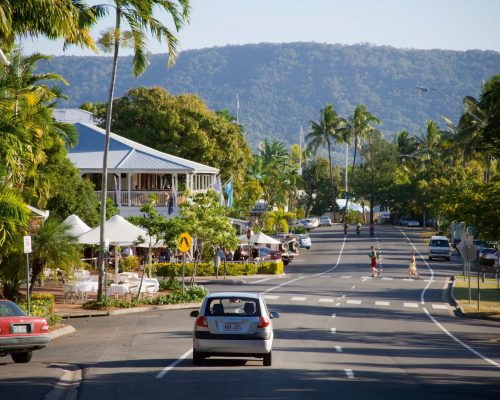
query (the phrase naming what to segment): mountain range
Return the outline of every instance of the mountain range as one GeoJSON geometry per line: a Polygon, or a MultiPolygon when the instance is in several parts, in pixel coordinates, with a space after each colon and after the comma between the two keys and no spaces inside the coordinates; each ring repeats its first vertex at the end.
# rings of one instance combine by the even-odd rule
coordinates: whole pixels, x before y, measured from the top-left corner
{"type": "MultiPolygon", "coordinates": [[[[339,115],[348,117],[358,104],[362,104],[383,122],[378,128],[389,138],[395,133],[404,130],[416,135],[425,130],[425,120],[434,119],[444,126],[440,116],[446,115],[456,122],[462,111],[459,106],[466,95],[480,96],[482,83],[493,75],[500,73],[500,53],[493,51],[465,51],[401,49],[366,44],[346,45],[298,42],[282,44],[267,43],[207,48],[182,52],[174,66],[167,69],[167,56],[163,54],[150,54],[150,65],[142,76],[134,77],[131,69],[132,56],[124,56],[119,59],[115,94],[118,98],[131,88],[139,86],[162,86],[173,94],[196,93],[213,110],[228,109],[243,127],[249,144],[254,147],[265,138],[278,139],[290,144],[299,142],[299,133],[302,126],[305,133],[309,132],[311,120],[318,121],[320,109],[331,103],[339,115]],[[428,92],[418,91],[417,86],[431,88],[428,92]]],[[[86,102],[107,102],[112,58],[99,56],[57,56],[39,64],[38,72],[54,72],[63,76],[70,84],[64,91],[71,99],[58,107],[76,107],[86,102]]]]}

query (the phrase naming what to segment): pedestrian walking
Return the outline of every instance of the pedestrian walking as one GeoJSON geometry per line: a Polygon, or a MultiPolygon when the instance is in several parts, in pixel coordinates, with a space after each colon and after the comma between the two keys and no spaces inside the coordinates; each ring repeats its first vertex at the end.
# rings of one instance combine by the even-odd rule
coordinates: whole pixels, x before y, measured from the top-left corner
{"type": "Polygon", "coordinates": [[[411,252],[409,266],[408,273],[408,277],[411,278],[412,276],[416,276],[418,280],[420,277],[418,273],[417,274],[416,259],[415,252],[411,252]]]}
{"type": "Polygon", "coordinates": [[[377,267],[377,254],[374,248],[374,246],[370,246],[370,251],[368,255],[370,258],[371,263],[370,265],[372,272],[372,277],[379,276],[380,276],[380,271],[377,267]]]}

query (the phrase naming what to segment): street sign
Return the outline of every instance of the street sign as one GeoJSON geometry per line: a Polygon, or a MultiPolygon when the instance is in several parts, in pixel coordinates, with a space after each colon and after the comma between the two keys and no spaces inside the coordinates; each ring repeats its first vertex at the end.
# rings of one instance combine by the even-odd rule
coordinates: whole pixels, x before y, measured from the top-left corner
{"type": "Polygon", "coordinates": [[[185,233],[180,234],[177,241],[179,251],[184,253],[187,252],[191,249],[192,245],[192,237],[187,232],[183,232],[185,233]]]}
{"type": "Polygon", "coordinates": [[[466,261],[473,262],[477,260],[477,249],[474,245],[468,244],[467,245],[463,247],[462,252],[463,256],[466,261]]]}
{"type": "Polygon", "coordinates": [[[31,236],[24,236],[24,253],[31,253],[32,251],[32,247],[31,236]]]}

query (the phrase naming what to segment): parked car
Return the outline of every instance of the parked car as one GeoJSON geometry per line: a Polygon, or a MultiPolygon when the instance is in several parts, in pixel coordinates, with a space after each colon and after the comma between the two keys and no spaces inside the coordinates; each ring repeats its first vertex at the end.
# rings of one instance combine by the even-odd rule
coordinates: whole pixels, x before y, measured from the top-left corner
{"type": "Polygon", "coordinates": [[[430,261],[434,258],[443,258],[449,261],[451,258],[451,249],[450,242],[448,238],[444,236],[432,236],[429,243],[428,252],[428,257],[430,261]]]}
{"type": "Polygon", "coordinates": [[[26,363],[30,361],[32,357],[32,351],[46,347],[50,340],[48,333],[49,326],[45,318],[27,316],[23,310],[13,302],[8,300],[0,300],[0,356],[5,356],[9,354],[15,363],[26,363]]]}
{"type": "Polygon", "coordinates": [[[420,225],[420,223],[416,220],[413,218],[408,216],[404,216],[399,219],[398,224],[402,226],[413,227],[419,227],[420,225]]]}
{"type": "Polygon", "coordinates": [[[332,221],[331,221],[330,217],[326,216],[321,216],[319,219],[319,226],[330,226],[332,225],[332,221]]]}
{"type": "Polygon", "coordinates": [[[300,247],[303,248],[310,249],[311,247],[311,239],[309,235],[303,234],[298,234],[297,237],[299,244],[300,247]]]}
{"type": "Polygon", "coordinates": [[[497,248],[483,248],[479,253],[479,263],[480,265],[498,268],[499,264],[499,253],[497,248]]]}
{"type": "Polygon", "coordinates": [[[272,348],[274,335],[273,330],[273,319],[279,318],[279,314],[275,312],[269,312],[262,295],[254,293],[228,292],[208,294],[203,301],[199,311],[191,311],[190,316],[196,318],[193,331],[193,365],[201,365],[205,358],[214,356],[231,357],[249,357],[262,358],[265,366],[271,366],[272,360],[272,348]]]}
{"type": "Polygon", "coordinates": [[[311,230],[318,226],[316,226],[316,221],[312,219],[308,218],[306,218],[300,220],[301,225],[307,229],[307,230],[311,230]]]}

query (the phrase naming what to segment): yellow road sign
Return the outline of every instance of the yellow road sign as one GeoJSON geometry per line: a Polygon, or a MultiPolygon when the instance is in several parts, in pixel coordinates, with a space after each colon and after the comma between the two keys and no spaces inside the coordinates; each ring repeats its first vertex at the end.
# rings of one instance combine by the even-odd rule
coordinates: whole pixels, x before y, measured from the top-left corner
{"type": "Polygon", "coordinates": [[[192,245],[192,237],[186,232],[183,233],[179,235],[177,242],[178,246],[178,250],[181,252],[187,252],[191,249],[192,245]]]}

